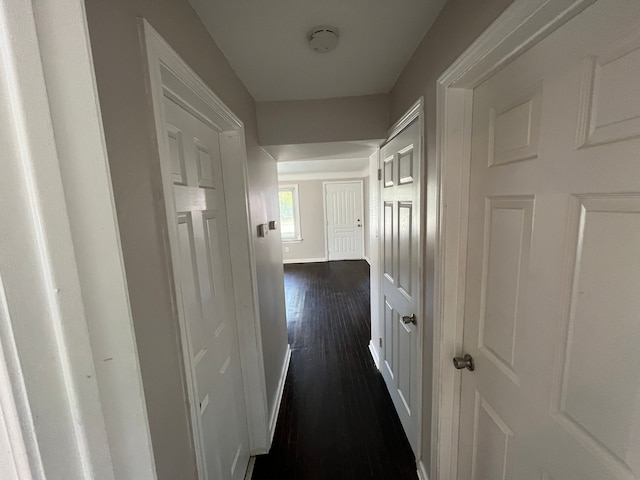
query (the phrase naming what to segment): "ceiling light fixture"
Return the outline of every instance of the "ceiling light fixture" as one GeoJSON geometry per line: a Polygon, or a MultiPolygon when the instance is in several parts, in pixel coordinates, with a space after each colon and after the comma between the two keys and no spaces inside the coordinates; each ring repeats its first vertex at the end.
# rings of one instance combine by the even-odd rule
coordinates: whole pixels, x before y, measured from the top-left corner
{"type": "Polygon", "coordinates": [[[339,31],[336,27],[324,25],[314,27],[308,32],[307,36],[309,47],[317,53],[326,53],[332,51],[337,47],[339,38],[339,31]]]}

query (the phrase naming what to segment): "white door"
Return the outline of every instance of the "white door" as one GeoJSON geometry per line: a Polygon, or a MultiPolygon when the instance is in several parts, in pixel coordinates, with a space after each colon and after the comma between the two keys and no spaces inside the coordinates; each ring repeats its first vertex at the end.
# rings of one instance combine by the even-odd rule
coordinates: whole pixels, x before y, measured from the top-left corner
{"type": "Polygon", "coordinates": [[[421,324],[419,308],[420,291],[419,278],[420,220],[420,169],[421,159],[419,122],[415,121],[381,149],[382,171],[381,200],[381,249],[382,259],[380,271],[381,299],[380,313],[382,320],[382,374],[414,453],[418,454],[420,427],[420,393],[418,385],[421,324]]]}
{"type": "Polygon", "coordinates": [[[363,258],[363,231],[364,217],[362,201],[363,191],[362,181],[356,182],[346,182],[324,183],[325,193],[325,205],[327,232],[327,240],[328,260],[351,260],[363,258]]]}
{"type": "Polygon", "coordinates": [[[231,269],[219,144],[219,132],[186,104],[179,104],[165,96],[164,103],[168,145],[169,146],[175,205],[168,206],[176,214],[178,251],[173,251],[179,305],[182,321],[187,368],[191,380],[192,420],[199,456],[200,478],[243,480],[249,457],[249,446],[236,320],[232,310],[234,294],[231,282],[231,269]]]}
{"type": "Polygon", "coordinates": [[[640,139],[640,1],[636,0],[600,0],[474,90],[464,351],[475,360],[475,372],[463,370],[458,478],[480,480],[636,480],[640,479],[640,139]]]}

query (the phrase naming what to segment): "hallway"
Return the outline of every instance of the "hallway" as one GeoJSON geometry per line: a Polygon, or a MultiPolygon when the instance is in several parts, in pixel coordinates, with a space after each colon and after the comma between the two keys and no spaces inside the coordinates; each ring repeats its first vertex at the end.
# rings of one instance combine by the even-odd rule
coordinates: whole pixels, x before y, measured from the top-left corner
{"type": "Polygon", "coordinates": [[[415,459],[380,375],[375,368],[368,347],[370,333],[369,267],[365,261],[336,262],[284,265],[289,342],[293,352],[271,453],[257,458],[252,480],[313,480],[370,479],[391,480],[416,479],[415,459]]]}

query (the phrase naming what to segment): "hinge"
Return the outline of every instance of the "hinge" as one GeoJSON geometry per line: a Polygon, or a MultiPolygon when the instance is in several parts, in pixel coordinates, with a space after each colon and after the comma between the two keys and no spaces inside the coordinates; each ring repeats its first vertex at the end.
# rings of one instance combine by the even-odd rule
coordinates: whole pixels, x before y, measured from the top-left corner
{"type": "Polygon", "coordinates": [[[380,169],[378,169],[378,179],[379,181],[382,180],[382,170],[380,169]]]}
{"type": "Polygon", "coordinates": [[[379,345],[381,349],[383,345],[383,341],[382,337],[379,337],[379,345]]]}

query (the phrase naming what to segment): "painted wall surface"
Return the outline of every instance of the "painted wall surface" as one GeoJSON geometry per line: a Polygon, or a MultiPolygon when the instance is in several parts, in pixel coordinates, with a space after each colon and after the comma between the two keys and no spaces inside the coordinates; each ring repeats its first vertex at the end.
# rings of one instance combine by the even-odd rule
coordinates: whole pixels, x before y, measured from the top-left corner
{"type": "MultiPolygon", "coordinates": [[[[245,124],[250,176],[252,221],[259,222],[278,217],[276,163],[258,147],[255,103],[186,0],[85,0],[103,120],[133,317],[155,456],[159,479],[196,479],[195,457],[191,438],[177,317],[174,313],[174,299],[167,232],[154,127],[137,19],[143,16],[245,124]]],[[[268,398],[272,410],[287,345],[280,233],[255,242],[263,344],[268,398]]]]}
{"type": "MultiPolygon", "coordinates": [[[[324,215],[324,203],[323,182],[335,180],[340,181],[364,181],[364,193],[363,212],[368,212],[368,192],[367,188],[368,178],[335,179],[330,177],[325,179],[296,181],[292,180],[282,181],[279,185],[298,185],[300,224],[300,229],[302,241],[296,242],[282,242],[282,254],[285,261],[316,259],[318,261],[326,261],[327,257],[325,240],[326,234],[324,215]]],[[[363,221],[363,231],[368,231],[368,219],[365,213],[363,221]]],[[[368,252],[368,240],[365,235],[364,253],[368,252]]]]}
{"type": "MultiPolygon", "coordinates": [[[[486,0],[480,3],[475,0],[449,0],[440,14],[414,53],[411,59],[400,75],[390,94],[390,118],[393,123],[422,95],[425,99],[425,136],[426,176],[435,169],[436,130],[436,80],[479,35],[511,4],[512,0],[486,0]]],[[[423,360],[423,403],[422,458],[428,472],[430,468],[431,436],[432,375],[433,337],[433,282],[435,215],[436,199],[433,182],[427,180],[427,197],[423,202],[426,212],[427,243],[425,255],[425,268],[427,279],[425,287],[425,332],[423,360]]]]}
{"type": "Polygon", "coordinates": [[[347,97],[317,100],[257,102],[257,113],[259,128],[259,137],[261,145],[286,145],[328,142],[363,140],[385,138],[389,122],[388,98],[387,94],[347,97]]]}

